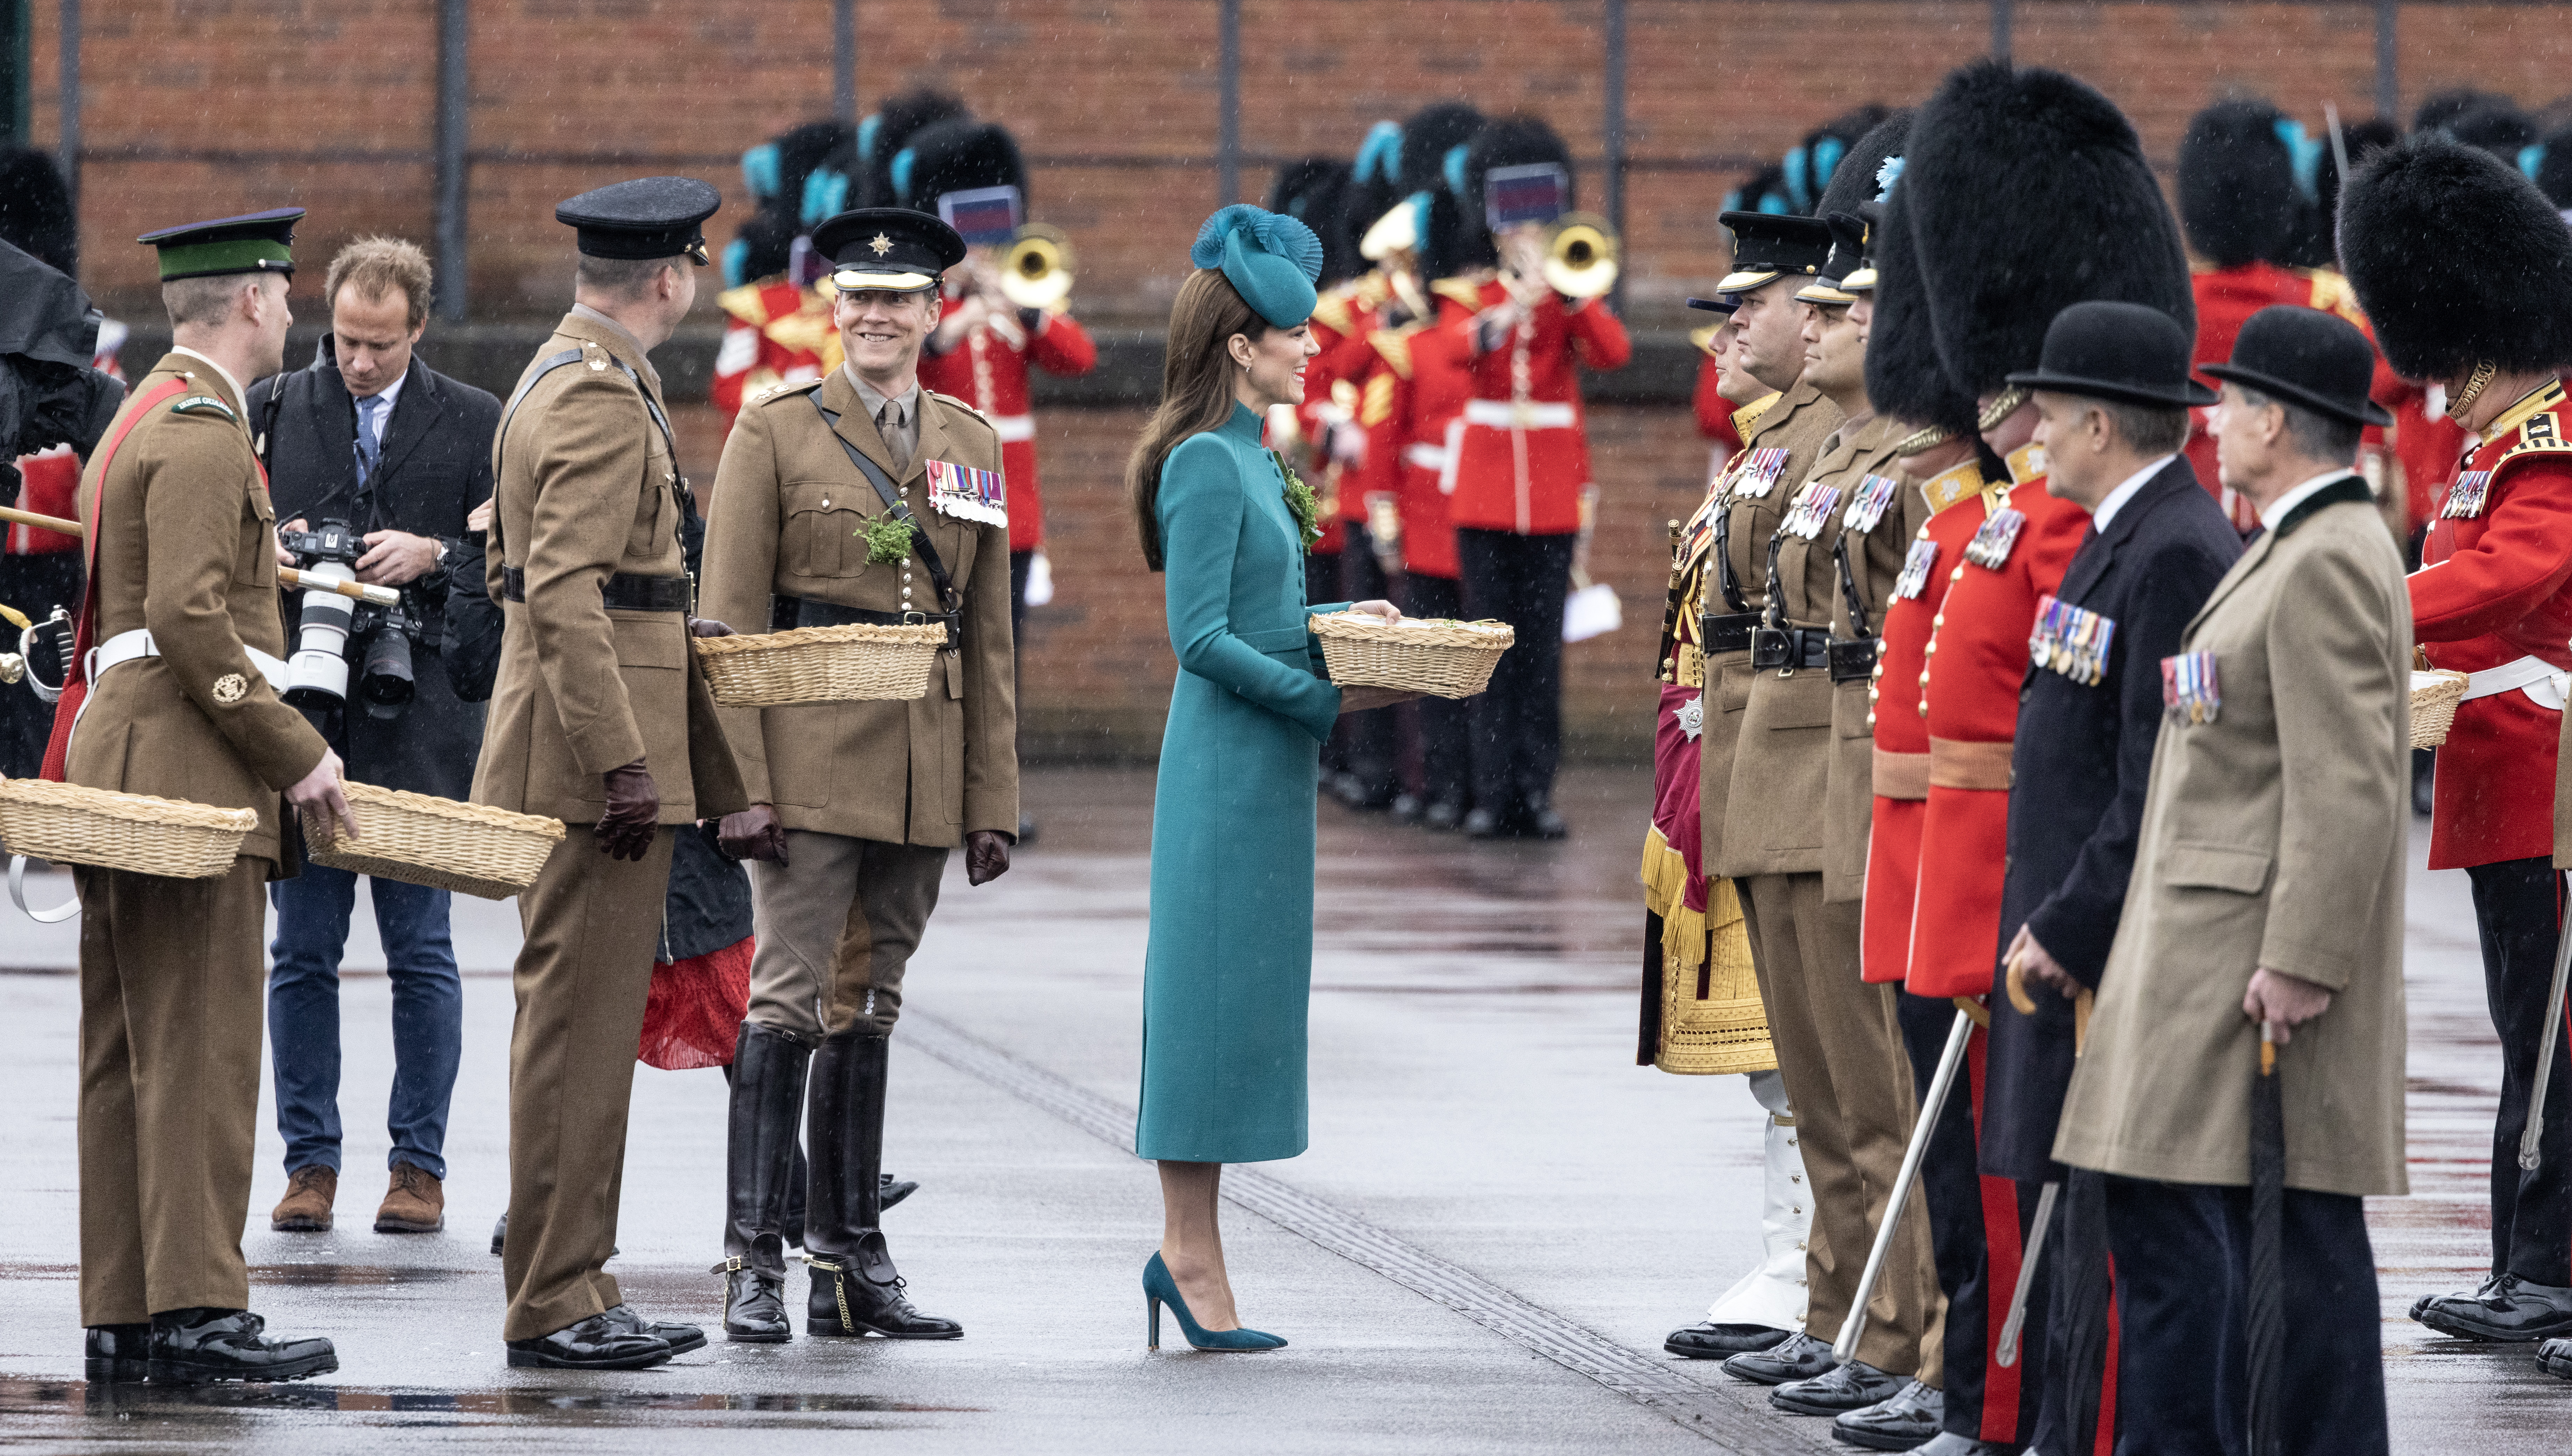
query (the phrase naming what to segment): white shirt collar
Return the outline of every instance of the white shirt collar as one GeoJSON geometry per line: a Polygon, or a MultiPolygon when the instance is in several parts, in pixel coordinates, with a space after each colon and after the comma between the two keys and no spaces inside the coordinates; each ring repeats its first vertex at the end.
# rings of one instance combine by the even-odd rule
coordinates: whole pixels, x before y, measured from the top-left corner
{"type": "Polygon", "coordinates": [[[2104,533],[2117,513],[2139,492],[2144,485],[2177,457],[2176,452],[2159,457],[2148,463],[2110,492],[2092,512],[2095,531],[2104,533]]]}
{"type": "Polygon", "coordinates": [[[224,366],[209,356],[188,346],[172,344],[172,352],[187,355],[202,362],[212,369],[227,383],[231,385],[234,397],[247,403],[247,394],[240,381],[224,366]]]}
{"type": "MultiPolygon", "coordinates": [[[[398,376],[371,398],[383,401],[372,413],[372,432],[376,445],[380,445],[399,394],[406,380],[406,374],[398,376]]],[[[367,416],[364,398],[354,400],[359,407],[359,417],[362,422],[367,416]]]]}
{"type": "Polygon", "coordinates": [[[2273,530],[2278,522],[2297,505],[2321,489],[2343,478],[2354,477],[2355,471],[2343,467],[2332,469],[2310,478],[2293,487],[2259,511],[2261,528],[2273,530]]]}

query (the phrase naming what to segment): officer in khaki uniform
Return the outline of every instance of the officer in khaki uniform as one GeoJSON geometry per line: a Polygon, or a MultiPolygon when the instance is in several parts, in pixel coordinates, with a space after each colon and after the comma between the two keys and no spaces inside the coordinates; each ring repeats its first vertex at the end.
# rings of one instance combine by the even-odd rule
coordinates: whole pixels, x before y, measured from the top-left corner
{"type": "Polygon", "coordinates": [[[963,1327],[910,1305],[880,1227],[880,1182],[890,1034],[900,1011],[905,970],[935,906],[950,850],[966,845],[968,882],[979,885],[1005,871],[1018,817],[1006,509],[998,434],[972,407],[918,385],[919,350],[938,317],[940,275],[964,257],[964,243],[946,222],[908,209],[859,209],[828,220],[813,237],[839,290],[834,310],[848,362],[819,381],[778,389],[742,411],[720,465],[705,556],[709,610],[730,620],[806,628],[855,624],[943,624],[948,636],[922,699],[723,711],[755,806],[722,826],[726,845],[773,855],[753,872],[758,945],[735,1064],[728,1179],[726,1333],[735,1340],[776,1341],[792,1336],[783,1296],[786,1183],[810,1070],[810,1182],[803,1241],[811,1268],[808,1333],[954,1339],[963,1327]]]}
{"type": "Polygon", "coordinates": [[[257,811],[258,819],[228,873],[188,880],[91,867],[74,871],[81,905],[80,1291],[89,1379],[172,1381],[297,1379],[338,1368],[328,1339],[269,1340],[249,1303],[241,1240],[251,1184],[262,1049],[264,883],[297,869],[296,839],[282,830],[281,792],[293,805],[346,822],[336,754],[278,694],[286,676],[273,510],[245,422],[244,383],[282,366],[295,209],[152,233],[176,343],[136,384],[91,459],[77,496],[88,534],[89,584],[78,633],[90,659],[61,704],[46,775],[84,786],[257,811]]]}
{"type": "MultiPolygon", "coordinates": [[[[678,473],[658,376],[646,356],[686,315],[705,256],[701,226],[720,203],[711,186],[657,177],[601,188],[558,206],[556,219],[578,230],[578,301],[521,376],[496,436],[487,590],[504,607],[501,657],[473,787],[473,801],[563,819],[571,829],[519,904],[525,937],[514,971],[518,1007],[511,1047],[511,1195],[503,1267],[509,1302],[504,1327],[510,1365],[638,1369],[704,1343],[696,1326],[646,1321],[625,1306],[616,1280],[602,1270],[614,1241],[631,1084],[676,829],[744,807],[741,783],[692,656],[680,523],[694,508],[678,473]]],[[[696,635],[725,635],[721,623],[696,622],[696,635]]]]}

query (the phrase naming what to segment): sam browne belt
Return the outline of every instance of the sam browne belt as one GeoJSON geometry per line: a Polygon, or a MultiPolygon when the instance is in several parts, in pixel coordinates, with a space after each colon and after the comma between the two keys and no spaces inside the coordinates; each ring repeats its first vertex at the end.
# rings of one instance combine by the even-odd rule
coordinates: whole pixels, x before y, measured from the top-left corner
{"type": "MultiPolygon", "coordinates": [[[[691,579],[685,575],[663,576],[615,573],[601,583],[605,607],[614,610],[663,613],[684,613],[691,610],[691,579]]],[[[509,565],[502,570],[502,595],[505,601],[525,604],[524,569],[509,565]]]]}

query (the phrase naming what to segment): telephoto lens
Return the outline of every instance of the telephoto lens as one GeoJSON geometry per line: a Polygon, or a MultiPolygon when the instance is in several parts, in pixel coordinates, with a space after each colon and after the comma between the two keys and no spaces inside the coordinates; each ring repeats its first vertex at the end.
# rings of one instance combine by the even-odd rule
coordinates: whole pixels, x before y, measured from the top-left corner
{"type": "Polygon", "coordinates": [[[353,581],[353,573],[344,562],[321,559],[302,568],[308,581],[316,584],[303,591],[297,648],[290,660],[286,702],[308,713],[329,713],[344,705],[349,672],[345,654],[355,602],[328,589],[323,583],[353,581]]]}
{"type": "Polygon", "coordinates": [[[404,622],[394,615],[365,637],[358,695],[370,717],[381,721],[396,718],[413,696],[414,688],[411,647],[404,622]]]}

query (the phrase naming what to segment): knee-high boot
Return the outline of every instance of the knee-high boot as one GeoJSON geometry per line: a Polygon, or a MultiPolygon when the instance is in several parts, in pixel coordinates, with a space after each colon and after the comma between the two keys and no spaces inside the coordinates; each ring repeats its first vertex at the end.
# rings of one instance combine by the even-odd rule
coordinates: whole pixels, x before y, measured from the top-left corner
{"type": "Polygon", "coordinates": [[[741,1025],[731,1077],[727,1150],[727,1215],[724,1239],[727,1258],[715,1268],[726,1276],[725,1331],[731,1341],[776,1342],[791,1338],[792,1324],[784,1303],[785,1247],[790,1237],[800,1239],[800,1229],[789,1228],[789,1198],[811,1049],[794,1037],[748,1021],[741,1025]]]}
{"type": "Polygon", "coordinates": [[[807,1213],[807,1257],[812,1269],[807,1328],[813,1334],[860,1336],[870,1331],[896,1338],[958,1338],[962,1324],[922,1313],[909,1302],[880,1225],[882,1144],[887,1091],[889,1038],[866,1029],[827,1036],[814,1056],[811,1084],[811,1177],[807,1213]]]}

